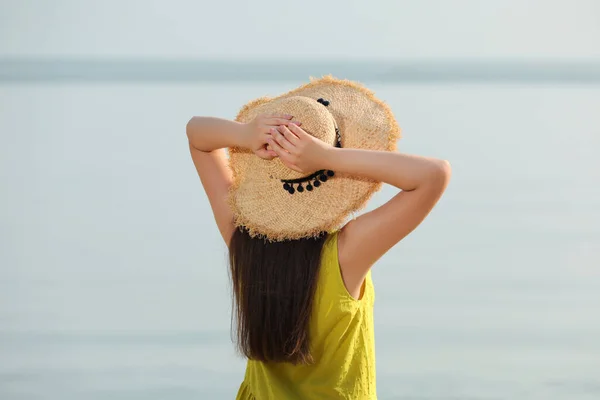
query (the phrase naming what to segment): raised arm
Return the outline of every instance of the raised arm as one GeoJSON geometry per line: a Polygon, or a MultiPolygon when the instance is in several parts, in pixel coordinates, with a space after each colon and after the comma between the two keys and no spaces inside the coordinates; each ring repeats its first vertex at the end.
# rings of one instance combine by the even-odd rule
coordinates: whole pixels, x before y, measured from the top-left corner
{"type": "Polygon", "coordinates": [[[351,269],[366,271],[384,254],[393,246],[416,228],[430,212],[440,198],[448,183],[451,171],[448,161],[399,153],[333,148],[330,158],[326,160],[325,168],[360,176],[387,183],[403,190],[384,205],[349,222],[340,233],[340,260],[351,269]]]}
{"type": "Polygon", "coordinates": [[[265,159],[276,157],[276,153],[266,149],[266,139],[269,134],[269,128],[275,125],[288,124],[291,116],[265,116],[261,115],[249,123],[245,124],[223,119],[211,117],[192,117],[185,128],[187,134],[191,156],[208,198],[219,230],[224,240],[228,244],[234,229],[233,222],[233,216],[227,204],[226,199],[232,180],[232,175],[227,162],[227,158],[224,148],[229,147],[241,147],[251,149],[258,156],[265,159]]]}
{"type": "Polygon", "coordinates": [[[290,129],[281,126],[278,132],[273,132],[273,139],[270,143],[279,156],[289,167],[303,172],[312,170],[327,169],[351,174],[390,184],[403,190],[382,206],[351,221],[340,231],[338,243],[339,259],[345,284],[351,294],[357,296],[365,276],[373,264],[392,247],[417,227],[426,217],[440,198],[450,180],[451,170],[448,161],[391,152],[336,148],[319,141],[294,125],[290,125],[290,129]]]}

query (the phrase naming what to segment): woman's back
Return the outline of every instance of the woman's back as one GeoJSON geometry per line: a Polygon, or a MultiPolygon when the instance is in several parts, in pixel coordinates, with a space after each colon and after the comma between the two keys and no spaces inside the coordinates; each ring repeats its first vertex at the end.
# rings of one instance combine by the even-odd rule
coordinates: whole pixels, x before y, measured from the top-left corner
{"type": "Polygon", "coordinates": [[[366,276],[360,299],[353,298],[348,292],[344,284],[339,266],[337,241],[338,237],[337,232],[330,235],[326,241],[322,253],[322,259],[309,327],[311,351],[315,363],[308,365],[294,365],[290,363],[265,363],[258,361],[248,360],[245,377],[237,395],[238,400],[261,399],[376,399],[375,374],[375,362],[373,316],[374,291],[370,273],[366,276]]]}

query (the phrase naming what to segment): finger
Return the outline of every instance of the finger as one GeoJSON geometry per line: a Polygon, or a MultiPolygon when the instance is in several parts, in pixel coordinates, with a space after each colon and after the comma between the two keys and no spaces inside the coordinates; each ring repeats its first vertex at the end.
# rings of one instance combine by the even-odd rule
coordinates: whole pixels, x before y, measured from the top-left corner
{"type": "Polygon", "coordinates": [[[271,118],[278,118],[290,120],[294,117],[293,116],[289,114],[271,114],[267,116],[271,118]]]}
{"type": "Polygon", "coordinates": [[[256,156],[261,159],[269,161],[275,158],[277,158],[266,154],[266,153],[259,151],[255,153],[255,157],[256,156]]]}
{"type": "Polygon", "coordinates": [[[273,149],[270,145],[271,144],[267,144],[266,146],[266,150],[270,153],[268,154],[274,154],[272,155],[277,156],[277,152],[276,154],[273,149]]]}
{"type": "Polygon", "coordinates": [[[287,125],[288,129],[297,137],[300,139],[304,138],[309,135],[309,134],[302,129],[296,124],[292,123],[291,123],[287,125]]]}
{"type": "Polygon", "coordinates": [[[279,130],[288,141],[295,145],[299,140],[300,139],[285,126],[283,125],[279,127],[279,130]]]}
{"type": "Polygon", "coordinates": [[[293,122],[293,123],[301,125],[302,124],[298,121],[290,121],[289,119],[273,117],[265,120],[265,123],[272,126],[287,125],[293,122]]]}
{"type": "Polygon", "coordinates": [[[270,145],[267,145],[265,150],[264,150],[266,154],[267,154],[272,157],[277,157],[277,153],[274,151],[270,145]]]}
{"type": "Polygon", "coordinates": [[[290,160],[291,155],[282,148],[273,138],[269,138],[268,143],[281,161],[289,168],[301,173],[303,172],[299,167],[291,163],[290,160]]]}
{"type": "Polygon", "coordinates": [[[295,147],[291,142],[287,140],[283,134],[273,127],[271,130],[271,137],[284,149],[289,152],[293,151],[295,147]]]}
{"type": "Polygon", "coordinates": [[[259,150],[255,153],[259,158],[267,160],[271,160],[277,157],[277,153],[271,150],[262,149],[260,150],[259,150]]]}
{"type": "Polygon", "coordinates": [[[275,140],[273,137],[269,137],[267,140],[268,145],[277,156],[283,159],[288,157],[289,153],[282,148],[275,140]]]}

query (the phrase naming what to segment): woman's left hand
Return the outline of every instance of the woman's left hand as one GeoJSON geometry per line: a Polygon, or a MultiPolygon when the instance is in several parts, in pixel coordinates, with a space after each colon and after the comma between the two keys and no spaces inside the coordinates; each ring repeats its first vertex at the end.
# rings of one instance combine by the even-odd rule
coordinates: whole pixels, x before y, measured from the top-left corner
{"type": "Polygon", "coordinates": [[[272,149],[279,159],[289,168],[301,173],[313,172],[322,169],[329,152],[333,147],[309,134],[292,122],[286,125],[282,125],[271,129],[271,137],[267,138],[268,148],[272,149]]]}
{"type": "Polygon", "coordinates": [[[271,129],[281,125],[286,125],[291,123],[300,124],[300,122],[292,121],[293,116],[289,115],[273,115],[261,114],[251,121],[245,124],[244,127],[243,139],[245,147],[249,148],[255,155],[263,159],[269,160],[278,156],[272,149],[267,148],[267,141],[271,136],[271,129]]]}

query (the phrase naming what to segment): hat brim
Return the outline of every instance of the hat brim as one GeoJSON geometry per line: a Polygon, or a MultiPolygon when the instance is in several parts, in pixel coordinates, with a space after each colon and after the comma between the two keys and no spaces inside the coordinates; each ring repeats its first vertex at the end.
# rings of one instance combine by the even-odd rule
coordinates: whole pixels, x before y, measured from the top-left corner
{"type": "MultiPolygon", "coordinates": [[[[262,160],[246,149],[230,148],[230,166],[233,173],[233,181],[228,200],[233,212],[235,225],[245,227],[251,236],[259,236],[272,241],[292,240],[315,236],[338,229],[351,214],[363,208],[374,193],[381,187],[381,183],[350,175],[336,172],[334,176],[317,189],[291,195],[283,188],[280,179],[269,176],[262,160]]],[[[272,98],[265,97],[254,100],[245,105],[235,119],[240,122],[249,122],[257,116],[259,106],[277,99],[293,96],[304,96],[316,99],[323,98],[329,100],[328,109],[335,119],[340,131],[343,148],[353,148],[388,151],[394,151],[400,135],[400,130],[392,112],[386,104],[375,96],[373,92],[357,83],[328,76],[318,79],[313,79],[308,83],[285,94],[272,98]]]]}

